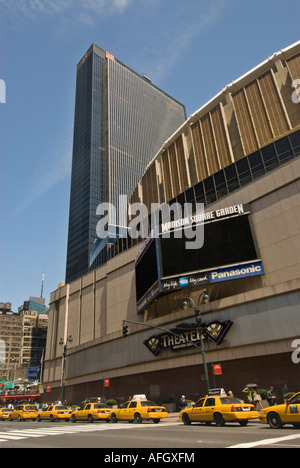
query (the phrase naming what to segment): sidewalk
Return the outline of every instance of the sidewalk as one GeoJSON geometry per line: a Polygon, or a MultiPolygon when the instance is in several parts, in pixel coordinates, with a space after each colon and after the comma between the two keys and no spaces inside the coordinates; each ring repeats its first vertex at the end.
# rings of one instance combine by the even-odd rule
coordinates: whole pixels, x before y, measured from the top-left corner
{"type": "Polygon", "coordinates": [[[169,422],[171,421],[176,422],[180,422],[179,417],[180,412],[179,414],[179,412],[176,412],[172,413],[168,413],[168,417],[161,420],[162,423],[164,421],[169,422]]]}

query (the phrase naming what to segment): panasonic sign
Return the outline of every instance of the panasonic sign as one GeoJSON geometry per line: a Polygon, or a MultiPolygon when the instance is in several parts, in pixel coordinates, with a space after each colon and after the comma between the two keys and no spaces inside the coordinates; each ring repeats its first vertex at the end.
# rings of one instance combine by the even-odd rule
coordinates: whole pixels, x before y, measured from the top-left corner
{"type": "Polygon", "coordinates": [[[213,283],[245,278],[253,276],[263,275],[264,271],[262,262],[253,263],[226,268],[218,269],[210,272],[210,282],[213,283]]]}

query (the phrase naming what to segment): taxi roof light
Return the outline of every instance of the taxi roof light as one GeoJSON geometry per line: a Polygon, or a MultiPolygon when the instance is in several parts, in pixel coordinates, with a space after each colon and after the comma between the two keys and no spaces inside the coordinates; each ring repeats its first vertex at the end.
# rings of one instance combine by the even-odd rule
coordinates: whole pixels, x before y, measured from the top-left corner
{"type": "Polygon", "coordinates": [[[146,395],[144,394],[136,394],[138,395],[134,395],[132,399],[134,401],[146,401],[147,399],[146,395]]]}

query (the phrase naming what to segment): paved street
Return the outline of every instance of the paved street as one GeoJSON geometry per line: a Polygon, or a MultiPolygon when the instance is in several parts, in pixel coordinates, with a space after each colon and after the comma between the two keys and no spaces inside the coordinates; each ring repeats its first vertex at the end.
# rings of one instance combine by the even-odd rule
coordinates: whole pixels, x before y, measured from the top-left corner
{"type": "Polygon", "coordinates": [[[268,426],[264,426],[257,422],[253,422],[243,428],[235,424],[228,424],[224,427],[218,427],[214,425],[208,426],[200,424],[193,424],[189,426],[185,426],[177,420],[176,416],[157,425],[146,422],[140,425],[127,423],[108,424],[104,423],[80,423],[75,424],[62,422],[53,423],[47,422],[26,422],[22,423],[16,422],[0,422],[0,448],[99,448],[106,449],[103,453],[110,455],[109,449],[123,449],[124,453],[130,453],[130,449],[166,449],[174,451],[189,449],[193,449],[208,448],[233,448],[237,447],[250,448],[254,447],[283,448],[300,448],[300,431],[292,427],[288,427],[281,430],[271,430],[268,426]]]}

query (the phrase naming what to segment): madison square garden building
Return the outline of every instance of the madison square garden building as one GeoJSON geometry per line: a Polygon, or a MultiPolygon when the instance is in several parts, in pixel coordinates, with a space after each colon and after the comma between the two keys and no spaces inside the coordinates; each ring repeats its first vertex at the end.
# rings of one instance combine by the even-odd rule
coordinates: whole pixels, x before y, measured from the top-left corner
{"type": "Polygon", "coordinates": [[[132,239],[129,235],[108,248],[107,263],[70,283],[62,283],[51,295],[44,381],[51,389],[48,400],[60,398],[64,347],[59,342],[67,343],[65,378],[65,397],[68,403],[77,403],[88,397],[104,395],[122,401],[132,394],[143,393],[155,401],[177,400],[182,393],[194,400],[206,393],[203,360],[199,347],[199,331],[197,327],[194,306],[199,304],[202,321],[206,327],[204,337],[210,387],[222,387],[242,398],[242,390],[250,380],[266,390],[272,385],[280,398],[285,383],[291,391],[299,391],[300,371],[300,266],[300,96],[296,90],[300,79],[300,42],[273,56],[228,86],[181,125],[156,153],[135,188],[131,202],[143,203],[150,212],[152,203],[182,206],[188,203],[195,209],[191,216],[174,216],[168,224],[158,224],[157,229],[150,231],[148,239],[132,239]],[[191,230],[202,224],[204,228],[204,244],[201,249],[189,250],[185,248],[186,238],[174,235],[184,228],[191,230]],[[122,320],[128,320],[128,337],[122,338],[122,320]],[[205,213],[197,217],[196,203],[204,203],[205,213]],[[213,364],[220,365],[221,374],[214,375],[213,364]],[[170,234],[167,240],[163,231],[170,234]]]}

